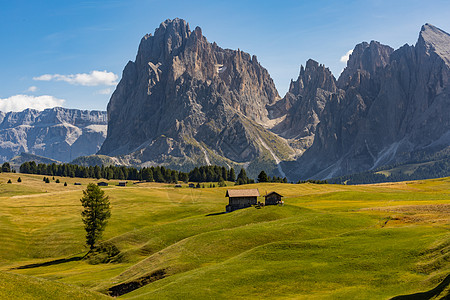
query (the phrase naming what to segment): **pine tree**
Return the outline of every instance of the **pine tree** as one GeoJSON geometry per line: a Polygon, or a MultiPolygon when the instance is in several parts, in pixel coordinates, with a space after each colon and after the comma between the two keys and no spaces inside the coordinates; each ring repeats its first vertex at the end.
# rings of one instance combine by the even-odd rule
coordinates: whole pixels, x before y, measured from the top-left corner
{"type": "Polygon", "coordinates": [[[64,186],[67,186],[67,182],[66,183],[65,181],[64,186]]]}
{"type": "Polygon", "coordinates": [[[12,182],[10,178],[7,183],[9,184],[13,183],[12,182]]]}
{"type": "Polygon", "coordinates": [[[237,177],[237,180],[242,179],[240,180],[244,183],[241,184],[247,184],[249,182],[249,178],[247,177],[246,172],[244,168],[241,168],[240,172],[237,177]]]}
{"type": "Polygon", "coordinates": [[[226,168],[225,167],[221,167],[221,175],[220,177],[224,180],[226,180],[228,177],[228,173],[226,168]]]}
{"type": "Polygon", "coordinates": [[[153,174],[150,168],[143,168],[142,171],[142,180],[144,180],[148,182],[152,182],[154,180],[153,175],[153,174]]]}
{"type": "Polygon", "coordinates": [[[229,181],[230,181],[234,182],[236,179],[235,171],[234,168],[231,168],[229,173],[228,180],[229,181]]]}
{"type": "Polygon", "coordinates": [[[269,181],[268,178],[267,174],[263,171],[262,170],[258,176],[258,182],[267,182],[269,181]]]}
{"type": "Polygon", "coordinates": [[[83,196],[80,200],[84,209],[82,213],[82,220],[85,225],[86,235],[86,243],[90,248],[90,250],[94,249],[96,243],[101,237],[104,230],[111,215],[111,211],[109,197],[104,195],[104,192],[96,185],[91,182],[83,192],[83,196]]]}
{"type": "Polygon", "coordinates": [[[1,168],[1,172],[7,173],[11,172],[11,168],[9,163],[7,162],[3,163],[3,164],[1,168]]]}
{"type": "Polygon", "coordinates": [[[225,187],[226,185],[226,184],[223,178],[221,177],[218,182],[218,186],[221,187],[225,187]]]}
{"type": "Polygon", "coordinates": [[[18,177],[17,182],[20,182],[18,183],[22,182],[22,181],[21,177],[18,177]]]}

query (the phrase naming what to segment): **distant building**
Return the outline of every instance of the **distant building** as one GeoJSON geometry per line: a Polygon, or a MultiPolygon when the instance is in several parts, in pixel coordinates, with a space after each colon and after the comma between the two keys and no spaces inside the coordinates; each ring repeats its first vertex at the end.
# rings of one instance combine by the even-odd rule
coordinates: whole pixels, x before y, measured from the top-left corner
{"type": "Polygon", "coordinates": [[[181,188],[183,186],[181,184],[177,184],[176,183],[175,188],[181,188]]]}
{"type": "Polygon", "coordinates": [[[272,192],[264,196],[265,198],[265,205],[274,205],[281,204],[283,203],[282,198],[283,196],[276,192],[272,192]]]}
{"type": "Polygon", "coordinates": [[[119,181],[118,186],[126,186],[128,182],[126,181],[119,181]]]}
{"type": "Polygon", "coordinates": [[[195,188],[195,187],[194,183],[189,183],[189,188],[195,188]]]}
{"type": "Polygon", "coordinates": [[[232,189],[234,190],[229,189],[226,193],[226,197],[229,197],[229,203],[226,207],[226,211],[229,212],[239,209],[250,207],[257,204],[257,198],[260,194],[258,189],[232,189]]]}
{"type": "Polygon", "coordinates": [[[108,183],[106,182],[100,182],[96,184],[99,186],[108,186],[108,183]]]}

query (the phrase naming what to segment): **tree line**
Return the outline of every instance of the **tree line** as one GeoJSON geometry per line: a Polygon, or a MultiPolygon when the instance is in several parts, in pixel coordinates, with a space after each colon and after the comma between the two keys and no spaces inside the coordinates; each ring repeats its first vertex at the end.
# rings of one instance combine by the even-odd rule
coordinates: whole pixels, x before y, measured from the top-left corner
{"type": "MultiPolygon", "coordinates": [[[[196,167],[188,172],[183,172],[159,166],[146,167],[139,169],[134,167],[118,166],[89,166],[89,167],[72,164],[45,164],[41,163],[37,164],[33,161],[23,163],[20,167],[20,173],[66,177],[87,178],[125,180],[135,180],[152,182],[171,183],[177,183],[178,181],[189,182],[218,182],[218,186],[225,186],[225,181],[235,182],[236,185],[249,184],[255,183],[255,180],[248,177],[244,168],[241,169],[237,176],[233,167],[229,168],[222,166],[213,165],[196,167]]],[[[267,176],[266,172],[262,170],[258,177],[258,182],[270,182],[287,183],[286,177],[283,178],[274,176],[274,177],[267,176]]],[[[11,169],[8,164],[7,168],[10,173],[11,169]]]]}
{"type": "Polygon", "coordinates": [[[116,166],[89,166],[89,167],[72,164],[42,164],[44,163],[37,164],[33,161],[23,163],[20,167],[20,173],[54,176],[86,178],[126,180],[139,180],[172,183],[170,182],[187,181],[189,180],[188,173],[169,169],[162,166],[144,168],[138,169],[134,167],[116,166]]]}
{"type": "Polygon", "coordinates": [[[37,164],[33,161],[23,163],[20,167],[20,173],[43,175],[68,177],[85,178],[128,180],[136,180],[152,182],[175,183],[179,181],[189,182],[223,182],[227,181],[236,182],[236,184],[247,184],[256,182],[246,175],[245,169],[241,169],[237,177],[234,168],[228,168],[221,166],[206,166],[196,167],[189,172],[183,172],[159,166],[146,167],[139,169],[134,167],[116,166],[89,166],[89,167],[72,164],[42,164],[44,163],[37,164]]]}

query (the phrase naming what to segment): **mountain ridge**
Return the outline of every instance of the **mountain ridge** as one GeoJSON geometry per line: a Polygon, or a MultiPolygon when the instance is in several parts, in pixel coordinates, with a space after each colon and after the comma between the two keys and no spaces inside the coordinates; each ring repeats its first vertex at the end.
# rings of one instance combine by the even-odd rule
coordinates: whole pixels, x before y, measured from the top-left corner
{"type": "Polygon", "coordinates": [[[422,28],[415,46],[406,45],[396,50],[377,41],[365,42],[356,45],[342,74],[336,79],[327,67],[311,59],[301,66],[298,78],[292,81],[284,98],[280,97],[267,70],[260,65],[256,57],[239,50],[222,49],[215,43],[209,43],[198,26],[192,32],[187,22],[181,19],[165,20],[152,34],[145,35],[141,41],[135,61],[127,63],[121,80],[108,105],[109,126],[107,138],[98,154],[114,155],[129,163],[142,166],[160,164],[181,169],[209,163],[247,168],[254,178],[260,169],[267,168],[270,175],[286,175],[289,179],[327,178],[374,169],[382,165],[405,162],[410,152],[448,145],[449,120],[445,113],[449,97],[448,84],[449,34],[427,23],[422,28]]]}
{"type": "MultiPolygon", "coordinates": [[[[289,180],[308,179],[323,179],[374,170],[386,165],[397,165],[415,161],[424,154],[430,156],[450,146],[450,34],[428,23],[422,26],[416,44],[393,49],[376,41],[358,43],[355,47],[345,68],[337,79],[325,65],[311,59],[301,66],[297,80],[291,80],[288,92],[281,98],[268,71],[258,62],[257,57],[240,50],[223,49],[216,44],[208,41],[198,26],[192,31],[184,19],[165,20],[154,32],[142,38],[134,61],[129,61],[124,68],[122,77],[108,104],[107,112],[108,122],[107,135],[97,154],[106,156],[88,156],[77,161],[88,164],[106,161],[138,167],[160,165],[185,171],[196,166],[214,164],[247,169],[248,174],[254,178],[263,169],[271,176],[286,176],[289,180]]],[[[32,114],[22,121],[22,129],[36,117],[32,114]]],[[[69,145],[71,141],[67,135],[64,142],[69,145]]],[[[0,125],[4,117],[0,112],[0,125]]]]}
{"type": "Polygon", "coordinates": [[[266,105],[271,105],[280,99],[273,82],[267,70],[260,65],[256,57],[239,50],[222,49],[215,43],[209,43],[198,26],[192,32],[186,21],[178,19],[164,21],[155,31],[154,35],[148,34],[141,40],[135,62],[129,62],[124,70],[122,78],[108,105],[108,135],[98,154],[122,156],[131,163],[139,165],[178,165],[178,168],[190,168],[195,165],[214,163],[224,165],[251,168],[259,159],[272,161],[272,169],[277,170],[275,157],[286,159],[294,152],[286,142],[263,126],[269,119],[266,105]]]}
{"type": "Polygon", "coordinates": [[[0,161],[7,161],[23,152],[40,156],[64,162],[69,162],[79,156],[87,155],[96,153],[106,136],[106,129],[107,125],[106,112],[71,109],[58,107],[41,110],[27,109],[21,112],[0,112],[0,161]]]}

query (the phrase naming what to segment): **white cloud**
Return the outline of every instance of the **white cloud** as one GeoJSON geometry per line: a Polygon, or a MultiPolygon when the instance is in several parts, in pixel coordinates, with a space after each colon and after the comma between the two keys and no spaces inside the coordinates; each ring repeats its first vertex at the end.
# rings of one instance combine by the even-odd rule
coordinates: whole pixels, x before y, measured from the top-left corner
{"type": "Polygon", "coordinates": [[[42,81],[49,81],[53,80],[58,81],[63,81],[73,85],[94,86],[103,85],[112,86],[117,84],[118,76],[112,72],[102,71],[98,71],[94,70],[89,73],[71,74],[67,75],[53,74],[46,74],[33,78],[33,80],[42,81]]]}
{"type": "Polygon", "coordinates": [[[26,90],[29,92],[35,92],[39,89],[35,86],[31,86],[26,90]]]}
{"type": "Polygon", "coordinates": [[[351,54],[352,54],[353,50],[349,50],[345,55],[340,58],[340,61],[344,63],[348,63],[346,62],[348,61],[351,54]]]}
{"type": "Polygon", "coordinates": [[[30,108],[38,110],[43,110],[49,108],[61,106],[64,104],[65,100],[56,98],[48,95],[38,96],[23,95],[19,94],[20,95],[15,95],[8,98],[3,98],[5,99],[0,98],[0,111],[6,112],[11,111],[21,111],[27,108],[30,108]]]}
{"type": "Polygon", "coordinates": [[[111,88],[106,88],[108,89],[104,89],[96,91],[95,94],[106,95],[107,95],[111,94],[114,90],[111,88]]]}

